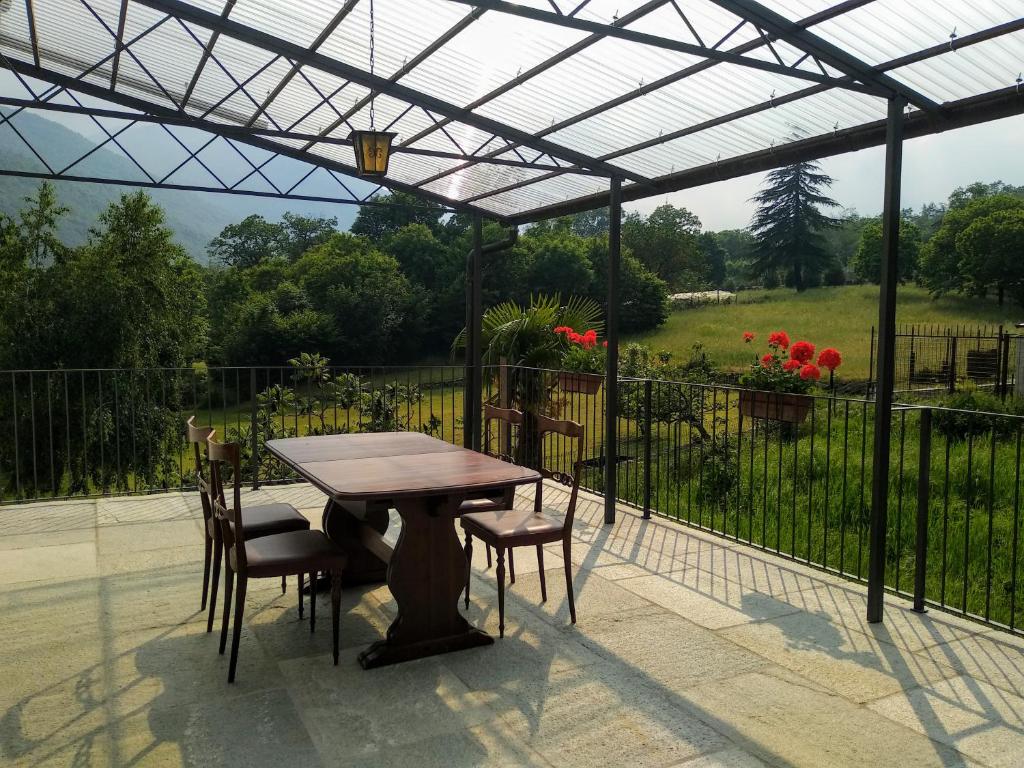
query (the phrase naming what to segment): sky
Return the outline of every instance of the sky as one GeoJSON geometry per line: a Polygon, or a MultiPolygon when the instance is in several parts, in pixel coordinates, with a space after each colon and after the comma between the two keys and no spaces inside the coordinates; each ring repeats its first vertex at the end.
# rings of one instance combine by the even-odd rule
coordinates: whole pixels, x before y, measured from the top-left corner
{"type": "MultiPolygon", "coordinates": [[[[918,208],[927,202],[944,202],[955,188],[977,181],[991,182],[999,180],[1016,185],[1024,184],[1024,115],[905,141],[902,187],[902,207],[918,208]]],[[[748,201],[758,191],[765,174],[755,174],[625,205],[625,210],[636,210],[646,214],[665,202],[688,208],[699,217],[706,231],[748,227],[755,206],[748,201]]],[[[823,170],[835,179],[830,195],[846,208],[855,209],[861,216],[876,215],[881,211],[883,187],[884,147],[868,149],[824,159],[821,163],[823,170]]]]}

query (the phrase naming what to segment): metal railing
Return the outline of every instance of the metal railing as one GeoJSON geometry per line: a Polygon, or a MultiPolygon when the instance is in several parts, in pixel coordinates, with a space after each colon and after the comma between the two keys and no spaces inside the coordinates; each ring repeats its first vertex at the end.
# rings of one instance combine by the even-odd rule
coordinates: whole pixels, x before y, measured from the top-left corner
{"type": "MultiPolygon", "coordinates": [[[[605,393],[599,377],[591,394],[558,371],[496,366],[485,370],[483,400],[501,404],[542,408],[587,426],[583,487],[603,494],[607,464],[615,465],[618,500],[648,515],[655,514],[857,580],[867,579],[875,403],[868,399],[818,394],[783,399],[724,385],[620,378],[617,456],[605,455],[605,393]]],[[[262,447],[272,437],[356,431],[418,430],[460,445],[463,441],[464,372],[462,366],[333,367],[288,367],[0,372],[0,500],[3,504],[30,500],[149,492],[192,487],[192,458],[183,436],[188,414],[244,446],[246,480],[254,485],[293,479],[262,447]]],[[[893,413],[886,585],[921,608],[932,605],[1018,632],[1024,631],[1024,581],[1021,562],[1022,448],[1024,417],[901,404],[893,413]]],[[[542,445],[512,444],[507,435],[484,435],[492,450],[524,462],[543,461],[551,468],[569,470],[572,453],[564,437],[552,436],[542,445]]]]}

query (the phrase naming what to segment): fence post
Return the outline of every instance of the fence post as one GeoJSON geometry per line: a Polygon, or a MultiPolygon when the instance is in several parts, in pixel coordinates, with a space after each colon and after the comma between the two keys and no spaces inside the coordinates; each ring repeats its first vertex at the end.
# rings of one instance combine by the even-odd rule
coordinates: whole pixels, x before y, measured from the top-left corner
{"type": "Polygon", "coordinates": [[[930,477],[932,422],[932,409],[926,408],[921,410],[918,481],[914,586],[913,610],[920,613],[925,612],[925,600],[930,488],[930,477]]]}
{"type": "Polygon", "coordinates": [[[651,516],[651,477],[652,443],[652,380],[649,378],[644,380],[644,483],[643,518],[648,520],[651,516]]]}
{"type": "Polygon", "coordinates": [[[868,396],[870,398],[873,392],[874,384],[875,341],[875,326],[872,324],[870,331],[869,354],[868,396]]]}
{"type": "Polygon", "coordinates": [[[956,389],[957,358],[958,354],[958,336],[955,335],[950,338],[950,360],[948,382],[948,389],[949,393],[954,393],[956,389]]]}
{"type": "Polygon", "coordinates": [[[259,465],[259,441],[257,407],[257,378],[256,367],[250,368],[250,400],[251,404],[250,413],[250,428],[251,450],[252,476],[252,490],[258,490],[259,486],[259,479],[258,475],[259,465]]]}

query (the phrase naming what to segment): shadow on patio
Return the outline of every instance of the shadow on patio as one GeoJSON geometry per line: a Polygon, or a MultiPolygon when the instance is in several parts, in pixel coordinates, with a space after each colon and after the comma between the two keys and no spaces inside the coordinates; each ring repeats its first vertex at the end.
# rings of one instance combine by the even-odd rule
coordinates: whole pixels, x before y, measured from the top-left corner
{"type": "MultiPolygon", "coordinates": [[[[524,550],[508,597],[506,637],[496,645],[365,672],[355,662],[357,652],[382,634],[394,614],[386,586],[347,590],[343,599],[341,665],[331,667],[326,602],[315,635],[297,619],[294,581],[285,595],[270,581],[251,588],[237,684],[226,684],[226,666],[198,608],[202,556],[197,504],[189,494],[5,508],[0,594],[4,620],[0,641],[5,683],[0,694],[0,756],[14,765],[396,765],[437,766],[524,765],[781,766],[814,765],[1013,765],[1024,749],[1024,642],[937,612],[922,617],[891,597],[884,626],[865,623],[863,589],[841,579],[663,521],[645,521],[623,509],[615,527],[602,526],[600,503],[589,496],[580,503],[573,551],[580,624],[569,626],[557,546],[547,552],[549,603],[541,606],[535,558],[524,550]]],[[[479,547],[469,621],[497,634],[497,598],[479,547]]],[[[288,499],[318,522],[320,495],[303,485],[256,491],[254,499],[288,499]]],[[[546,499],[557,508],[557,490],[546,499]]]]}

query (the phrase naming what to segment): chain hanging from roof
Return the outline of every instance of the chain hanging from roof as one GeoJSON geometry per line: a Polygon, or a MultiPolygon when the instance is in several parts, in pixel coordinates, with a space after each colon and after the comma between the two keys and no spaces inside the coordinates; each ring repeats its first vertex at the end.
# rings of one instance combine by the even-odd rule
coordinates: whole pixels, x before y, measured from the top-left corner
{"type": "MultiPolygon", "coordinates": [[[[357,171],[360,176],[375,177],[383,177],[387,174],[391,145],[396,134],[391,132],[380,132],[375,130],[374,93],[371,86],[369,106],[370,130],[353,130],[349,137],[354,147],[357,171]]],[[[369,71],[372,79],[375,72],[375,27],[374,0],[369,1],[369,71]]]]}

